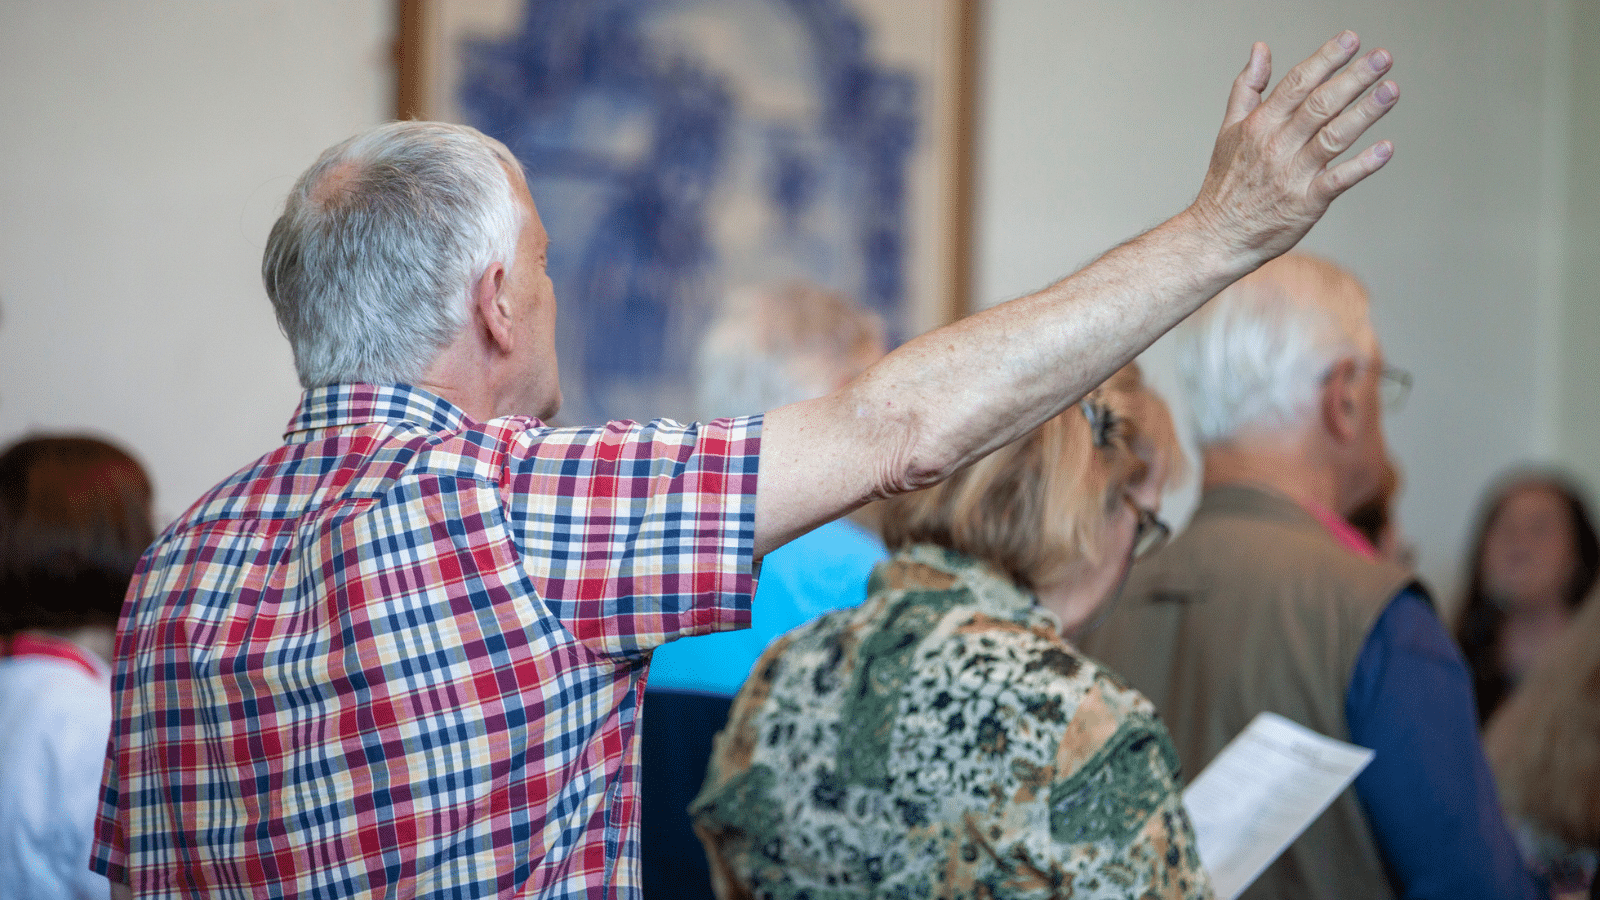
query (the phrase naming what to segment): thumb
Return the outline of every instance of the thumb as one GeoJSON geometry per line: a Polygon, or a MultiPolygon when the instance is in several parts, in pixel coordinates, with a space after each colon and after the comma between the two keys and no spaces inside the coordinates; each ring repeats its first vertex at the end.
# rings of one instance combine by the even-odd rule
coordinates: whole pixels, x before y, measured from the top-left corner
{"type": "Polygon", "coordinates": [[[1260,41],[1253,43],[1247,65],[1233,83],[1222,125],[1223,131],[1239,123],[1260,104],[1262,92],[1266,89],[1271,73],[1271,60],[1270,51],[1266,44],[1260,41]]]}

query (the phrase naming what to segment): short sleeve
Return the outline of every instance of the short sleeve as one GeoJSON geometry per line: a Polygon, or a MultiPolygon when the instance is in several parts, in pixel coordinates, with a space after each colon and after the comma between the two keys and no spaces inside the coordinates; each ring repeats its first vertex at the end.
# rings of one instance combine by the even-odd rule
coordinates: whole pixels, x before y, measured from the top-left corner
{"type": "Polygon", "coordinates": [[[748,627],[754,586],[754,524],[761,416],[686,425],[659,419],[645,425],[621,421],[597,428],[563,429],[528,427],[509,443],[501,494],[509,525],[536,590],[573,636],[601,652],[614,655],[637,655],[676,637],[748,627]]]}
{"type": "Polygon", "coordinates": [[[824,613],[863,602],[872,569],[887,556],[881,542],[845,519],[826,524],[772,551],[763,560],[759,586],[753,604],[750,629],[715,634],[666,645],[653,654],[649,684],[651,689],[702,691],[730,696],[738,691],[758,657],[776,638],[824,613]]]}
{"type": "MultiPolygon", "coordinates": [[[[126,863],[126,841],[122,826],[124,813],[119,790],[119,768],[115,750],[122,742],[113,739],[108,746],[104,759],[99,796],[99,807],[94,826],[94,839],[88,864],[90,869],[105,876],[114,883],[128,883],[126,863]]],[[[114,739],[122,725],[118,718],[114,706],[110,733],[114,739]]]]}

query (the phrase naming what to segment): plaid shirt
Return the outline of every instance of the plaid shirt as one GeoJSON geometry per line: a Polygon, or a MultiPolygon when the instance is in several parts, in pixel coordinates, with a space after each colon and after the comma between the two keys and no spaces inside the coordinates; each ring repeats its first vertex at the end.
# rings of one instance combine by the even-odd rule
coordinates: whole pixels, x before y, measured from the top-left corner
{"type": "Polygon", "coordinates": [[[307,392],[282,448],[218,486],[164,533],[142,560],[121,625],[114,678],[116,709],[91,868],[132,884],[139,896],[637,896],[639,840],[637,712],[650,650],[673,637],[748,626],[760,418],[557,430],[523,417],[476,423],[441,398],[411,388],[338,385],[307,392]]]}

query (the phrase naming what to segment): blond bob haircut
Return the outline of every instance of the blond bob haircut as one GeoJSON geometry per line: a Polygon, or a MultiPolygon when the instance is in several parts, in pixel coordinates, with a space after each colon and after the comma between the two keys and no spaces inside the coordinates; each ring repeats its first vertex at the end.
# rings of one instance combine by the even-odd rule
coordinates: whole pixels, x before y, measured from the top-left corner
{"type": "Polygon", "coordinates": [[[883,510],[885,543],[892,549],[915,543],[933,543],[986,562],[1029,590],[1063,582],[1080,562],[1095,566],[1103,528],[1122,505],[1124,491],[1145,481],[1158,458],[1166,463],[1163,485],[1181,475],[1183,459],[1167,404],[1145,386],[1136,363],[1127,365],[1089,395],[1085,402],[1103,413],[1099,447],[1083,403],[1076,404],[1017,441],[972,464],[936,486],[890,499],[883,510]]]}
{"type": "Polygon", "coordinates": [[[1579,608],[1572,622],[1488,723],[1484,746],[1508,810],[1572,845],[1582,847],[1600,847],[1600,592],[1592,592],[1579,608]]]}

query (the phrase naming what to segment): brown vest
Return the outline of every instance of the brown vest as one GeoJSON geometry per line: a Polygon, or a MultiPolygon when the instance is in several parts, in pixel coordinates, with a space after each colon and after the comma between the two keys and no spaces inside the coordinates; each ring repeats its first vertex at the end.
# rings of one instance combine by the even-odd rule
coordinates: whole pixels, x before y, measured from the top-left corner
{"type": "MultiPolygon", "coordinates": [[[[1186,779],[1191,779],[1260,711],[1272,711],[1326,735],[1349,741],[1344,701],[1354,665],[1377,617],[1398,592],[1415,582],[1411,574],[1397,566],[1365,560],[1342,547],[1315,518],[1287,498],[1241,485],[1208,490],[1188,528],[1164,550],[1133,568],[1117,608],[1101,627],[1078,643],[1086,653],[1103,661],[1153,701],[1177,745],[1186,779]]],[[[1347,789],[1243,896],[1247,900],[1389,898],[1395,896],[1354,789],[1347,789]]]]}

